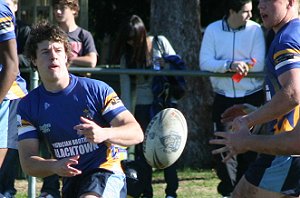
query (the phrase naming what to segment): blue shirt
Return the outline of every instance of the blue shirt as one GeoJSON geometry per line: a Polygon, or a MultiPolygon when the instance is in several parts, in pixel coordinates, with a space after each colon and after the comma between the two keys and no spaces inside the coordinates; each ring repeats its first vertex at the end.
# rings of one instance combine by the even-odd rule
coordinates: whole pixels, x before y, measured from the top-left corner
{"type": "MultiPolygon", "coordinates": [[[[267,55],[266,64],[268,70],[267,75],[266,82],[266,86],[267,100],[270,100],[271,98],[281,86],[278,80],[278,78],[281,74],[294,68],[300,68],[300,21],[297,17],[297,19],[292,20],[281,28],[277,33],[274,38],[271,44],[267,55]]],[[[274,126],[275,134],[283,131],[289,131],[293,129],[297,123],[299,119],[299,105],[294,110],[279,118],[275,121],[276,123],[274,126]]]]}
{"type": "Polygon", "coordinates": [[[26,139],[37,139],[42,137],[46,139],[56,159],[61,159],[77,155],[80,155],[79,161],[78,165],[73,166],[83,172],[97,168],[104,168],[116,172],[122,172],[120,161],[123,159],[121,155],[127,150],[119,146],[108,143],[93,144],[88,142],[84,136],[77,134],[73,127],[80,123],[80,116],[84,116],[92,120],[102,127],[110,127],[110,122],[120,113],[126,110],[123,104],[112,88],[104,82],[88,78],[78,77],[70,74],[70,83],[66,89],[56,93],[49,92],[41,85],[32,91],[20,101],[17,113],[18,114],[19,128],[18,137],[19,141],[26,139]]]}
{"type": "MultiPolygon", "coordinates": [[[[14,15],[7,4],[5,0],[0,0],[0,42],[2,42],[13,39],[16,39],[15,32],[15,27],[14,25],[15,19],[14,15]]],[[[16,79],[12,86],[11,87],[5,98],[6,100],[8,99],[10,100],[19,98],[24,97],[27,93],[25,80],[18,74],[16,79]]],[[[2,70],[2,66],[0,63],[0,70],[2,70]]]]}

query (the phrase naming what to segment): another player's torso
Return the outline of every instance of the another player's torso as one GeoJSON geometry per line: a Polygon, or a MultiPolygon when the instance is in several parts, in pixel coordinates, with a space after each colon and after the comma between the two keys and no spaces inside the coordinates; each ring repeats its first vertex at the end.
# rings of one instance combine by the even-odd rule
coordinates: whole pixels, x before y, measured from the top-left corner
{"type": "MultiPolygon", "coordinates": [[[[268,102],[276,92],[281,86],[278,80],[278,76],[287,71],[294,68],[300,68],[300,33],[299,35],[300,27],[300,21],[297,19],[292,21],[281,29],[275,36],[273,41],[269,49],[266,61],[267,69],[268,69],[266,81],[266,98],[268,102]]],[[[299,105],[295,109],[285,115],[278,118],[274,127],[275,133],[279,133],[283,131],[289,131],[293,129],[297,123],[299,119],[299,105]]]]}

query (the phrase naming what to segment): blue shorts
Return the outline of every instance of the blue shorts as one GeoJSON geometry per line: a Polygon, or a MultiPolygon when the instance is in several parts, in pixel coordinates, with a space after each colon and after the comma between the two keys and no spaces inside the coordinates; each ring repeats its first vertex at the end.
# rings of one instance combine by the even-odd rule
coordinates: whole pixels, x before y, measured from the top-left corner
{"type": "Polygon", "coordinates": [[[17,139],[18,135],[17,122],[17,115],[16,117],[17,106],[20,100],[21,99],[16,99],[14,100],[7,100],[3,101],[0,105],[0,148],[6,148],[17,149],[17,139]]]}
{"type": "Polygon", "coordinates": [[[114,173],[110,171],[103,169],[99,168],[77,176],[63,179],[63,183],[62,196],[64,198],[75,198],[79,197],[83,194],[91,192],[97,193],[99,195],[104,198],[126,198],[127,192],[125,174],[121,173],[114,173]]]}
{"type": "Polygon", "coordinates": [[[300,157],[284,156],[276,156],[261,154],[258,158],[249,168],[245,173],[245,177],[247,181],[256,186],[269,191],[281,193],[286,195],[298,197],[300,194],[300,157]]]}

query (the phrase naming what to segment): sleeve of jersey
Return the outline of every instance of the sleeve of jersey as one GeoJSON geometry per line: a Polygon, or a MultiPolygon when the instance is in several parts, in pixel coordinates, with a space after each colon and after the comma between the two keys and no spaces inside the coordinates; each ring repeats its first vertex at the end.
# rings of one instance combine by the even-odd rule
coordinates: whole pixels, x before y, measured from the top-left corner
{"type": "Polygon", "coordinates": [[[18,133],[18,141],[20,141],[26,139],[38,139],[38,132],[35,126],[29,121],[29,117],[27,116],[26,111],[27,110],[26,105],[23,104],[21,100],[18,106],[17,115],[18,133]]]}
{"type": "Polygon", "coordinates": [[[127,110],[123,103],[117,95],[112,89],[107,89],[106,92],[104,100],[104,105],[102,110],[102,114],[107,121],[109,122],[114,119],[117,115],[126,110],[127,110]]]}
{"type": "Polygon", "coordinates": [[[284,43],[286,44],[281,44],[277,47],[275,52],[273,56],[274,66],[275,64],[275,70],[278,76],[283,73],[294,68],[300,68],[300,46],[292,43],[284,43]]]}
{"type": "MultiPolygon", "coordinates": [[[[6,10],[1,10],[0,13],[0,42],[2,42],[8,40],[14,39],[16,38],[14,30],[15,29],[14,24],[14,20],[13,15],[8,9],[6,10]]],[[[3,9],[5,8],[2,4],[1,9],[3,8],[3,9]]]]}

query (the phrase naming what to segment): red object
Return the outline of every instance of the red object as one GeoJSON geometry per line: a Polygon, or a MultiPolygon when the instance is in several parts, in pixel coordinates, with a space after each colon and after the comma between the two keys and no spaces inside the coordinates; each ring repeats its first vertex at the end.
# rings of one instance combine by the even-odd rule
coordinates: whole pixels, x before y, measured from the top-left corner
{"type": "MultiPolygon", "coordinates": [[[[237,71],[232,77],[232,80],[237,83],[241,82],[240,81],[244,76],[239,74],[237,71]]],[[[249,67],[249,69],[253,68],[256,63],[256,59],[255,58],[251,58],[251,62],[249,62],[247,63],[249,67]]]]}

